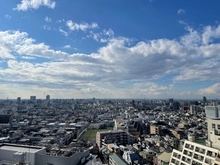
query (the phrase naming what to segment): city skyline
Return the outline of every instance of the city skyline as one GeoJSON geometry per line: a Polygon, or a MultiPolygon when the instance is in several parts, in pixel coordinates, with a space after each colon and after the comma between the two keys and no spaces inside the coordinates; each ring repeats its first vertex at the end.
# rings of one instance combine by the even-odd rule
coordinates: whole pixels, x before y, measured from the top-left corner
{"type": "Polygon", "coordinates": [[[96,0],[92,1],[80,0],[73,1],[51,0],[2,0],[0,4],[1,8],[0,14],[0,99],[20,97],[26,99],[33,95],[44,99],[48,94],[53,98],[127,98],[166,99],[170,98],[183,99],[201,99],[205,96],[209,99],[219,99],[220,93],[220,55],[220,24],[218,7],[220,2],[215,0],[211,3],[205,0],[195,1],[158,0],[118,1],[96,0]]]}

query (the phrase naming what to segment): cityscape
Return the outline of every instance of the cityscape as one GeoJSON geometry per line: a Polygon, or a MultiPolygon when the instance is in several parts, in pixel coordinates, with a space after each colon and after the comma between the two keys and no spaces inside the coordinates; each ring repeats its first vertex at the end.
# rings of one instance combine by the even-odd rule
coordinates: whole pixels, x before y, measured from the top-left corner
{"type": "Polygon", "coordinates": [[[216,165],[220,164],[220,111],[219,100],[209,100],[205,96],[199,100],[176,100],[172,98],[162,100],[158,99],[154,100],[138,99],[139,100],[123,99],[53,99],[47,94],[44,99],[37,99],[37,96],[30,96],[30,99],[23,99],[19,97],[13,100],[8,99],[0,100],[0,165],[44,165],[108,165],[169,165],[205,165],[207,164],[216,165]]]}
{"type": "Polygon", "coordinates": [[[0,0],[0,165],[220,165],[220,18],[220,0],[200,0],[196,1],[188,0],[0,0]]]}

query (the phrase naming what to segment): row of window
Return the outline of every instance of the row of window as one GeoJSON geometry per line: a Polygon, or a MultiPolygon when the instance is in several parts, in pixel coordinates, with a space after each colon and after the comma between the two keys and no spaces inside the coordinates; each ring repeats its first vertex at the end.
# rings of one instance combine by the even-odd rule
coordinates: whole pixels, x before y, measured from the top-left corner
{"type": "MultiPolygon", "coordinates": [[[[205,154],[206,150],[206,149],[200,147],[196,147],[195,150],[197,152],[201,154],[205,154]]],[[[206,154],[208,156],[212,157],[216,157],[217,155],[218,154],[212,151],[210,151],[208,150],[206,154]]],[[[194,146],[189,144],[185,144],[185,148],[192,150],[194,150],[194,146]]]]}
{"type": "MultiPolygon", "coordinates": [[[[216,129],[216,124],[212,124],[212,128],[215,129],[216,129]]],[[[220,130],[220,124],[217,124],[217,129],[220,130]]]]}

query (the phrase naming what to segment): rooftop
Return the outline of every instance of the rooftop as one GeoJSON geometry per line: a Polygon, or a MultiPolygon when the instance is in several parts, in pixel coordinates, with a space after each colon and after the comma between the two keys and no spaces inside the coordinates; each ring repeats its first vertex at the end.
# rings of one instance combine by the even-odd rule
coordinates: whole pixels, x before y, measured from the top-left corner
{"type": "Polygon", "coordinates": [[[38,152],[44,148],[37,147],[27,146],[20,145],[8,144],[2,144],[4,145],[0,145],[0,150],[6,150],[20,152],[34,153],[38,152]]]}

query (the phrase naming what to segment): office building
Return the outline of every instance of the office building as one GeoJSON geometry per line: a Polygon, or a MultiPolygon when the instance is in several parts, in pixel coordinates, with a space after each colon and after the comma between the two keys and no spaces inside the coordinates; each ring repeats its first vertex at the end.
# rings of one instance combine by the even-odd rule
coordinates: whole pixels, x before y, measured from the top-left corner
{"type": "Polygon", "coordinates": [[[46,100],[50,100],[50,95],[47,95],[46,98],[46,100]]]}
{"type": "Polygon", "coordinates": [[[205,109],[206,117],[212,119],[220,119],[220,106],[217,106],[215,102],[214,105],[215,106],[206,106],[205,109]]]}
{"type": "Polygon", "coordinates": [[[206,106],[205,108],[207,125],[208,129],[208,137],[207,144],[208,146],[220,149],[220,106],[216,104],[213,105],[215,106],[206,106]]]}
{"type": "Polygon", "coordinates": [[[20,104],[21,102],[21,97],[18,97],[17,100],[17,104],[20,104]]]}

